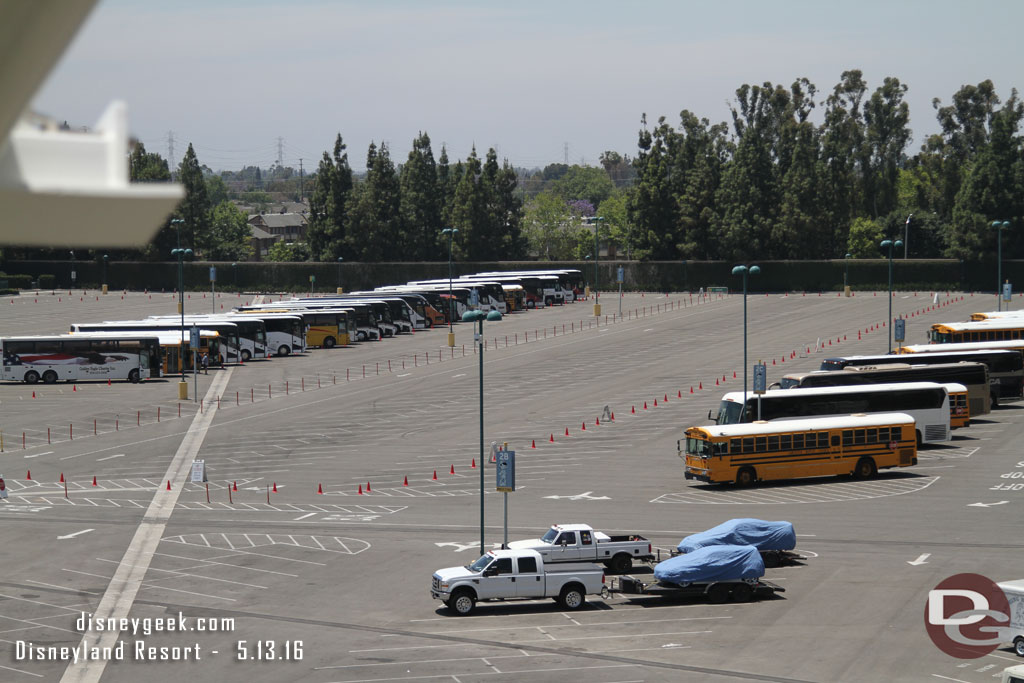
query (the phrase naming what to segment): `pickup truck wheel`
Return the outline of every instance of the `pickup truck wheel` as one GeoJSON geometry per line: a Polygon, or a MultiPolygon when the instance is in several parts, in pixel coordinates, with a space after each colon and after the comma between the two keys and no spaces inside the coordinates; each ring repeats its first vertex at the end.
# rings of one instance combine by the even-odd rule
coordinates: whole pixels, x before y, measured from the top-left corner
{"type": "Polygon", "coordinates": [[[581,587],[576,584],[572,584],[563,588],[559,598],[559,602],[561,606],[568,610],[576,610],[581,608],[585,602],[585,596],[581,587]]]}
{"type": "Polygon", "coordinates": [[[753,587],[745,583],[734,586],[732,593],[732,601],[740,603],[752,601],[754,594],[753,587]]]}
{"type": "Polygon", "coordinates": [[[615,555],[607,565],[611,572],[621,574],[627,573],[632,567],[632,559],[628,554],[620,553],[615,555]]]}
{"type": "Polygon", "coordinates": [[[454,610],[457,615],[462,616],[468,616],[474,609],[476,600],[471,591],[463,589],[455,592],[448,604],[450,608],[454,610]]]}
{"type": "Polygon", "coordinates": [[[1014,641],[1014,651],[1018,657],[1024,657],[1024,637],[1018,636],[1014,641]]]}
{"type": "Polygon", "coordinates": [[[719,583],[715,583],[706,592],[709,602],[716,604],[722,604],[728,601],[730,597],[730,588],[727,584],[719,583]]]}

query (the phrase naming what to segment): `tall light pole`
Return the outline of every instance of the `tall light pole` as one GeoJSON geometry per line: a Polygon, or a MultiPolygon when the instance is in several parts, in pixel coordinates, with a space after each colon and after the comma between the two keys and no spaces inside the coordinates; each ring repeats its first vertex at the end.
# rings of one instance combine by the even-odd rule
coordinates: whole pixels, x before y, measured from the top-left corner
{"type": "Polygon", "coordinates": [[[997,271],[997,286],[996,290],[997,302],[997,310],[1001,311],[1001,302],[1002,300],[1001,291],[1003,284],[1001,272],[1002,261],[1001,254],[1001,247],[1002,243],[1001,234],[1002,229],[1010,227],[1010,221],[993,221],[990,226],[997,229],[998,254],[997,258],[998,262],[997,271]]]}
{"type": "Polygon", "coordinates": [[[181,341],[179,344],[179,362],[182,377],[179,386],[179,399],[187,399],[187,382],[185,378],[184,357],[184,304],[183,281],[183,259],[187,256],[191,256],[193,253],[191,249],[186,249],[176,248],[170,253],[178,259],[178,281],[179,301],[178,308],[180,316],[180,327],[181,341]]]}
{"type": "Polygon", "coordinates": [[[71,287],[74,288],[76,284],[75,256],[74,250],[69,250],[70,256],[71,266],[70,273],[71,283],[71,287]]]}
{"type": "Polygon", "coordinates": [[[479,361],[479,439],[480,453],[479,457],[480,467],[480,552],[482,556],[486,552],[485,543],[485,523],[484,506],[485,484],[484,417],[484,364],[483,360],[484,348],[484,321],[498,321],[502,319],[501,313],[495,309],[485,315],[482,310],[472,310],[464,313],[461,319],[465,322],[479,322],[479,331],[474,335],[475,339],[479,361]]]}
{"type": "Polygon", "coordinates": [[[909,232],[909,228],[913,215],[912,213],[908,215],[905,224],[905,231],[903,243],[904,247],[904,260],[906,260],[908,256],[909,232]]]}
{"type": "Polygon", "coordinates": [[[892,341],[892,324],[893,320],[892,313],[893,283],[893,250],[904,245],[900,240],[893,241],[888,239],[881,242],[880,246],[883,250],[888,249],[888,264],[889,268],[888,273],[888,297],[889,301],[888,310],[888,322],[886,323],[889,331],[888,338],[888,346],[887,353],[891,353],[892,341]]]}
{"type": "Polygon", "coordinates": [[[849,264],[849,259],[853,256],[849,253],[845,253],[845,258],[844,281],[844,296],[850,296],[848,280],[849,264]]]}
{"type": "Polygon", "coordinates": [[[102,254],[103,272],[103,276],[102,280],[101,287],[102,294],[108,294],[107,275],[107,266],[109,258],[109,254],[102,254]]]}
{"type": "Polygon", "coordinates": [[[452,251],[454,234],[458,233],[458,228],[446,228],[442,230],[442,235],[447,234],[449,238],[449,289],[448,312],[447,316],[449,323],[448,346],[454,348],[455,344],[455,339],[453,329],[453,324],[455,313],[454,299],[452,295],[453,291],[452,284],[452,251]]]}
{"type": "Polygon", "coordinates": [[[237,262],[233,262],[231,265],[233,276],[233,282],[236,289],[238,289],[237,280],[237,262]]]}
{"type": "Polygon", "coordinates": [[[732,275],[742,275],[743,289],[743,410],[746,411],[746,400],[748,384],[747,367],[747,291],[748,275],[756,275],[760,273],[760,268],[756,265],[750,266],[740,265],[732,268],[732,275]]]}
{"type": "Polygon", "coordinates": [[[600,316],[601,312],[598,289],[598,273],[599,251],[599,232],[601,223],[605,219],[599,216],[594,218],[595,226],[594,268],[594,316],[600,316]]]}
{"type": "Polygon", "coordinates": [[[337,260],[338,266],[338,277],[337,294],[343,294],[342,283],[342,267],[343,257],[338,256],[337,260]]]}

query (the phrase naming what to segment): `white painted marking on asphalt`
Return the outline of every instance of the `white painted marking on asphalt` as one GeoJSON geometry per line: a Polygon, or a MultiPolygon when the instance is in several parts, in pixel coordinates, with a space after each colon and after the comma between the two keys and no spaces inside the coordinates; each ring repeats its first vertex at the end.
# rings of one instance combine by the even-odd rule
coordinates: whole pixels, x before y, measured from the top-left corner
{"type": "MultiPolygon", "coordinates": [[[[182,489],[175,486],[171,492],[156,490],[145,515],[139,525],[125,554],[94,613],[97,618],[114,619],[126,618],[143,583],[151,562],[182,489]]],[[[217,410],[212,400],[222,394],[233,373],[234,367],[217,374],[203,399],[208,402],[209,408],[194,417],[163,478],[176,481],[185,480],[200,449],[217,410]]],[[[98,683],[106,667],[106,660],[70,662],[61,679],[61,683],[98,683]]],[[[97,648],[113,647],[120,634],[115,631],[105,631],[95,634],[87,631],[82,634],[82,646],[89,642],[97,648]]]]}
{"type": "Polygon", "coordinates": [[[292,521],[300,521],[316,514],[315,512],[311,512],[297,518],[292,521]]]}
{"type": "Polygon", "coordinates": [[[23,457],[28,458],[35,458],[44,455],[46,455],[54,453],[53,451],[47,451],[49,452],[35,453],[37,454],[26,455],[23,457]]]}
{"type": "Polygon", "coordinates": [[[102,458],[100,458],[96,461],[99,462],[109,460],[115,458],[121,457],[125,457],[125,454],[115,454],[102,458]]]}
{"type": "Polygon", "coordinates": [[[452,379],[461,377],[466,376],[466,373],[459,373],[452,376],[452,379]]]}
{"type": "Polygon", "coordinates": [[[34,673],[18,669],[11,667],[0,665],[0,669],[4,669],[32,676],[39,677],[44,677],[40,674],[34,673]]]}
{"type": "Polygon", "coordinates": [[[65,535],[59,536],[57,538],[58,540],[62,540],[74,538],[81,535],[94,531],[94,529],[85,529],[80,531],[65,535]]]}
{"type": "Polygon", "coordinates": [[[986,508],[1003,504],[1007,504],[1009,501],[1004,500],[999,502],[991,503],[987,503],[989,504],[979,502],[977,503],[968,504],[969,507],[982,507],[986,508]]]}
{"type": "Polygon", "coordinates": [[[406,377],[410,375],[412,373],[400,373],[402,374],[398,374],[397,377],[406,377]]]}
{"type": "Polygon", "coordinates": [[[953,681],[956,683],[970,683],[960,679],[956,679],[948,677],[933,673],[932,676],[938,678],[949,681],[953,681]]]}
{"type": "Polygon", "coordinates": [[[927,563],[927,558],[931,556],[930,552],[919,555],[914,561],[907,561],[908,565],[917,566],[927,563]]]}

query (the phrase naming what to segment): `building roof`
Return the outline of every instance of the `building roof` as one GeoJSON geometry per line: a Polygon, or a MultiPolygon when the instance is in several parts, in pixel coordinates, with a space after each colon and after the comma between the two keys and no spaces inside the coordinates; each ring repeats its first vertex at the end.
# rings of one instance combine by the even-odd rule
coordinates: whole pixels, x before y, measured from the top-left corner
{"type": "Polygon", "coordinates": [[[249,222],[263,225],[268,228],[283,228],[300,226],[305,226],[307,223],[306,216],[298,213],[286,213],[282,214],[267,213],[249,217],[249,222]]]}
{"type": "Polygon", "coordinates": [[[266,239],[275,239],[275,236],[267,232],[261,228],[255,225],[251,225],[251,233],[252,238],[263,240],[266,239]]]}

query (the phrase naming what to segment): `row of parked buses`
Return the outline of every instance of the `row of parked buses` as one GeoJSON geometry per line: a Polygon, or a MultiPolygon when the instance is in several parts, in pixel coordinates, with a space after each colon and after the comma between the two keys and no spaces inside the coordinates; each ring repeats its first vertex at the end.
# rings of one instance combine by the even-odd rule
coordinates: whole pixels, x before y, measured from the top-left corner
{"type": "Polygon", "coordinates": [[[685,462],[685,478],[712,483],[752,484],[758,481],[830,475],[872,476],[880,469],[916,465],[918,446],[951,440],[952,430],[970,425],[971,418],[986,414],[1003,401],[1020,399],[1024,393],[1024,311],[974,314],[969,323],[942,323],[931,326],[930,344],[904,346],[894,355],[835,357],[823,359],[819,371],[787,374],[760,396],[733,391],[723,396],[716,416],[707,415],[715,424],[688,428],[678,445],[678,454],[685,462]]]}
{"type": "Polygon", "coordinates": [[[583,296],[582,274],[577,270],[493,272],[462,276],[456,279],[415,282],[334,296],[307,297],[239,307],[227,314],[152,316],[142,320],[123,320],[72,324],[69,334],[0,338],[3,359],[2,380],[51,383],[59,381],[124,380],[131,382],[192,371],[197,358],[205,355],[212,366],[303,352],[312,348],[330,348],[389,337],[459,321],[465,311],[475,307],[507,313],[571,302],[583,296]],[[192,328],[198,330],[198,347],[192,349],[192,328]]]}

